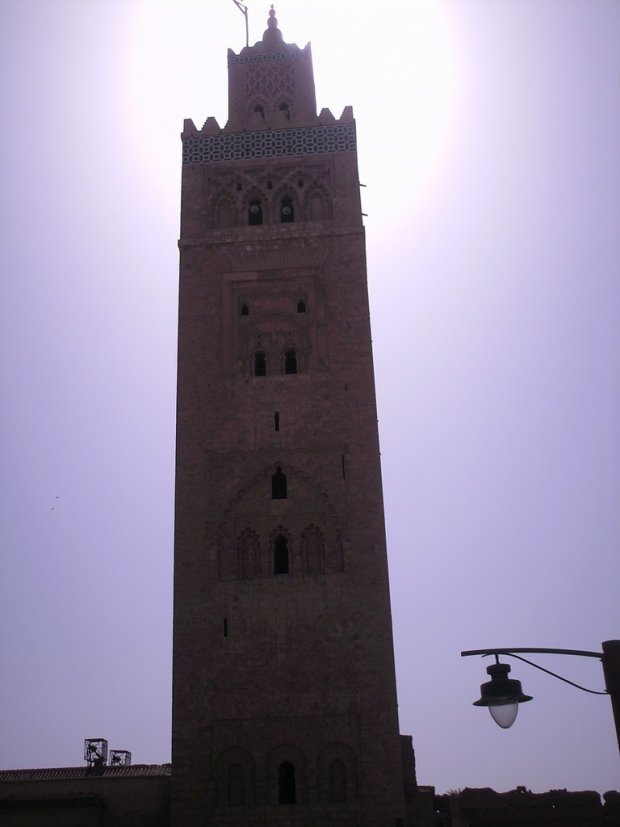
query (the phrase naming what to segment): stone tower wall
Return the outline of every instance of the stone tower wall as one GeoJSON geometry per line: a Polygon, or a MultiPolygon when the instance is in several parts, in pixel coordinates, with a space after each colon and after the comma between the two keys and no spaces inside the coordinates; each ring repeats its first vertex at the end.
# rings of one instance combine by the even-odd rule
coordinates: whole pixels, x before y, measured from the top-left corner
{"type": "Polygon", "coordinates": [[[283,43],[270,25],[261,44],[242,51],[237,62],[229,54],[230,122],[222,131],[210,118],[199,133],[191,122],[185,123],[181,237],[175,580],[173,744],[173,825],[203,824],[206,812],[223,824],[296,823],[393,825],[404,813],[379,454],[365,262],[353,117],[348,109],[338,121],[326,110],[316,117],[310,52],[283,43]],[[249,71],[274,67],[274,79],[289,59],[298,61],[287,124],[238,131],[242,119],[270,113],[256,113],[249,71]],[[294,767],[295,804],[282,801],[284,765],[294,767]]]}

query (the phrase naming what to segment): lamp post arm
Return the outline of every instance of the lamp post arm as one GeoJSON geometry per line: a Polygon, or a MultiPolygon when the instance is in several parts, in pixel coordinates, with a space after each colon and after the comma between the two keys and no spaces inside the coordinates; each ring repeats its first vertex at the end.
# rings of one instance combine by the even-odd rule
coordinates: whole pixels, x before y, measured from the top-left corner
{"type": "Polygon", "coordinates": [[[499,654],[509,655],[514,653],[537,654],[555,654],[597,658],[602,660],[604,656],[604,652],[594,652],[586,650],[561,649],[555,648],[532,648],[513,647],[509,648],[492,648],[462,651],[460,656],[485,655],[501,655],[499,654]]]}
{"type": "Polygon", "coordinates": [[[497,656],[502,655],[516,658],[576,688],[588,693],[605,695],[609,694],[609,690],[603,691],[591,690],[576,683],[529,660],[516,653],[518,652],[556,654],[591,657],[595,657],[599,659],[603,659],[603,653],[599,653],[582,650],[572,650],[541,648],[528,648],[516,647],[512,649],[505,648],[489,650],[470,650],[461,652],[461,656],[478,655],[484,656],[489,655],[497,656]]]}

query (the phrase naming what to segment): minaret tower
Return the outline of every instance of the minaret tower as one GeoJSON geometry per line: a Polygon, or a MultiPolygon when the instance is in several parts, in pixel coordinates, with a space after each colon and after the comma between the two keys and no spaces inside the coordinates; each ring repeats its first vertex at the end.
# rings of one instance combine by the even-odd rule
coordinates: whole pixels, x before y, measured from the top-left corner
{"type": "Polygon", "coordinates": [[[337,120],[327,108],[317,116],[310,44],[303,48],[284,42],[272,7],[263,40],[228,56],[229,120],[223,129],[210,117],[199,131],[190,120],[184,124],[180,257],[175,562],[172,827],[215,825],[349,825],[391,827],[405,821],[401,743],[399,735],[363,228],[359,193],[355,123],[349,106],[337,120]]]}

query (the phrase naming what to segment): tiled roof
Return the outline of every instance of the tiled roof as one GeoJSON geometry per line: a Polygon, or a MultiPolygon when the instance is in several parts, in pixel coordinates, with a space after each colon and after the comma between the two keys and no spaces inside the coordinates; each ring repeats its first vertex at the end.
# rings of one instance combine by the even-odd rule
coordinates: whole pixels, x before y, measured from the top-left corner
{"type": "Polygon", "coordinates": [[[104,766],[102,770],[90,768],[85,766],[77,767],[0,770],[0,782],[39,781],[45,781],[102,777],[106,778],[125,777],[141,777],[170,776],[172,764],[168,763],[159,765],[141,764],[126,766],[104,766]]]}

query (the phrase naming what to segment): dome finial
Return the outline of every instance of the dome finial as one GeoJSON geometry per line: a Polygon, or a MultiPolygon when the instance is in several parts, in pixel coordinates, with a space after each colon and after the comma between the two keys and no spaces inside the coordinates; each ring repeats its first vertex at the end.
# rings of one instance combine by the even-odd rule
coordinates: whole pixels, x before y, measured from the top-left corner
{"type": "Polygon", "coordinates": [[[274,43],[282,40],[282,35],[278,27],[278,22],[273,4],[272,3],[269,13],[269,17],[267,23],[268,27],[264,33],[263,38],[264,42],[270,41],[274,43]]]}

